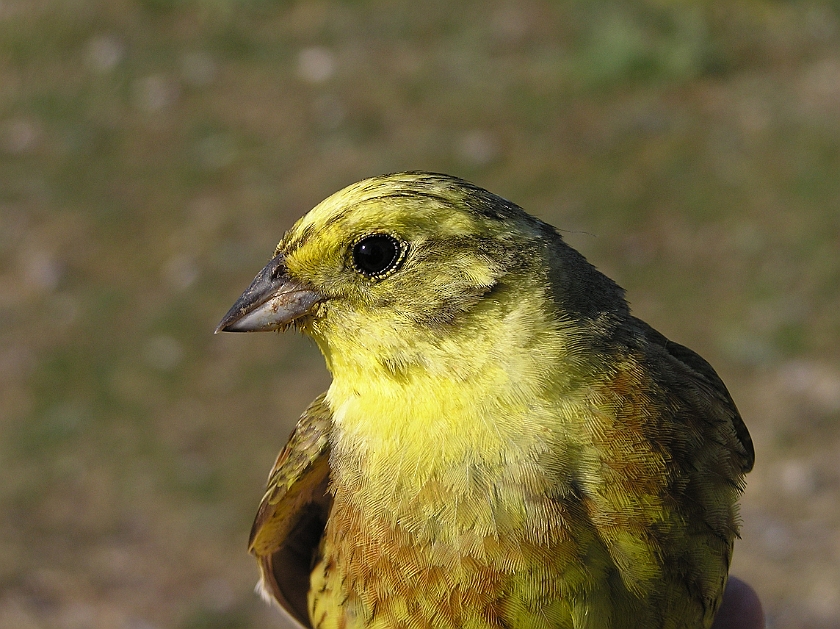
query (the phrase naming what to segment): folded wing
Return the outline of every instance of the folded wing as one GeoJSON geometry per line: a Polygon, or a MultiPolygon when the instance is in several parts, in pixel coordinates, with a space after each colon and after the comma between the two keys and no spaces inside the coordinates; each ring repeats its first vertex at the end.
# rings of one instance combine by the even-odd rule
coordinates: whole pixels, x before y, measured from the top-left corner
{"type": "Polygon", "coordinates": [[[327,489],[329,478],[329,437],[332,420],[331,413],[323,394],[314,400],[300,418],[287,444],[279,456],[269,477],[266,492],[262,500],[251,531],[249,550],[258,560],[261,572],[260,590],[264,597],[277,603],[304,627],[310,627],[306,604],[313,555],[317,550],[329,510],[331,501],[327,489]]]}

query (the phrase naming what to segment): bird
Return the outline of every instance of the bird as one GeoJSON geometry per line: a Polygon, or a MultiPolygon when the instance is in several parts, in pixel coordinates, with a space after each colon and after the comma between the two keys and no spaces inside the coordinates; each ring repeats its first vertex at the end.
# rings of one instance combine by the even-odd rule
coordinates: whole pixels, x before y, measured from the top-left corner
{"type": "Polygon", "coordinates": [[[249,548],[261,568],[260,590],[301,626],[316,629],[573,629],[708,629],[720,604],[739,527],[738,503],[755,458],[751,437],[724,383],[707,361],[632,315],[623,290],[564,241],[558,230],[491,192],[454,176],[414,171],[372,177],[348,186],[317,205],[284,234],[270,260],[220,322],[217,333],[295,329],[315,340],[332,377],[331,385],[303,413],[273,467],[251,531],[249,548]]]}

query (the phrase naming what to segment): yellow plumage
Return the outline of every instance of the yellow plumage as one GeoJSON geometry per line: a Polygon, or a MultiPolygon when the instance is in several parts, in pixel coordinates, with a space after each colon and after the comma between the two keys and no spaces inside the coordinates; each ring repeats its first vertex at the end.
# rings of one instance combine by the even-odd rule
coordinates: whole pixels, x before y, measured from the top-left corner
{"type": "Polygon", "coordinates": [[[455,178],[425,173],[405,173],[364,180],[334,195],[308,213],[282,238],[273,258],[220,324],[219,330],[246,331],[295,326],[317,341],[333,377],[331,388],[305,412],[275,467],[252,532],[251,549],[261,563],[264,590],[301,622],[317,628],[709,628],[720,601],[737,530],[737,500],[753,458],[750,437],[723,383],[704,359],[665,338],[630,314],[620,288],[564,243],[556,231],[505,200],[455,178]]]}

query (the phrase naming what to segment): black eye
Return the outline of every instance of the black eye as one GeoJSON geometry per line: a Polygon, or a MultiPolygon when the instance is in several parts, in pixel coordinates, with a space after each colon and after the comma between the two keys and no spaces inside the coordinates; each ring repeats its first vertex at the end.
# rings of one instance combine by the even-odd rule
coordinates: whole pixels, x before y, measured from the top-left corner
{"type": "Polygon", "coordinates": [[[380,276],[391,270],[400,261],[402,253],[400,243],[395,237],[387,234],[377,234],[365,237],[355,244],[353,251],[353,262],[358,271],[370,277],[380,276]]]}

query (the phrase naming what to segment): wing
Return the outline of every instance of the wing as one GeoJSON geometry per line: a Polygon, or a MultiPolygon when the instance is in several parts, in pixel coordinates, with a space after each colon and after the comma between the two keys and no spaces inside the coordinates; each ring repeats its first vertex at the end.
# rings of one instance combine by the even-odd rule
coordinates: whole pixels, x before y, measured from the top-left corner
{"type": "Polygon", "coordinates": [[[702,602],[703,626],[710,626],[720,603],[724,589],[734,541],[739,527],[737,502],[744,487],[743,475],[752,470],[755,455],[752,440],[736,406],[723,382],[708,362],[691,350],[670,340],[644,323],[644,334],[648,342],[648,356],[655,356],[659,348],[659,359],[646,365],[655,381],[668,392],[665,397],[666,407],[671,409],[662,416],[671,418],[672,428],[667,445],[671,456],[669,493],[680,505],[678,509],[688,524],[682,532],[681,543],[675,540],[664,559],[671,575],[679,575],[676,581],[692,595],[691,600],[702,602]]]}
{"type": "Polygon", "coordinates": [[[621,581],[611,582],[613,600],[629,600],[622,587],[636,598],[649,600],[649,616],[639,626],[669,626],[664,619],[677,617],[686,619],[686,626],[709,627],[722,595],[738,525],[737,502],[743,488],[743,475],[753,466],[754,454],[750,436],[724,384],[707,362],[689,349],[672,342],[642,322],[631,317],[603,353],[605,379],[592,386],[589,400],[592,410],[585,417],[587,448],[583,452],[580,478],[581,502],[621,581]]]}
{"type": "Polygon", "coordinates": [[[313,555],[318,547],[330,507],[331,499],[327,491],[329,476],[329,436],[333,419],[323,394],[314,400],[300,418],[285,447],[279,455],[271,474],[250,534],[249,550],[258,560],[261,572],[260,591],[266,599],[275,601],[304,627],[309,627],[307,608],[307,593],[309,589],[313,555]]]}
{"type": "Polygon", "coordinates": [[[737,443],[731,444],[733,453],[740,461],[742,474],[752,470],[755,458],[753,442],[746,426],[724,383],[709,363],[692,350],[670,340],[644,322],[637,320],[642,327],[648,341],[660,346],[668,355],[682,365],[693,381],[707,398],[707,404],[701,404],[700,407],[714,406],[719,414],[725,415],[729,421],[737,439],[737,443]]]}

